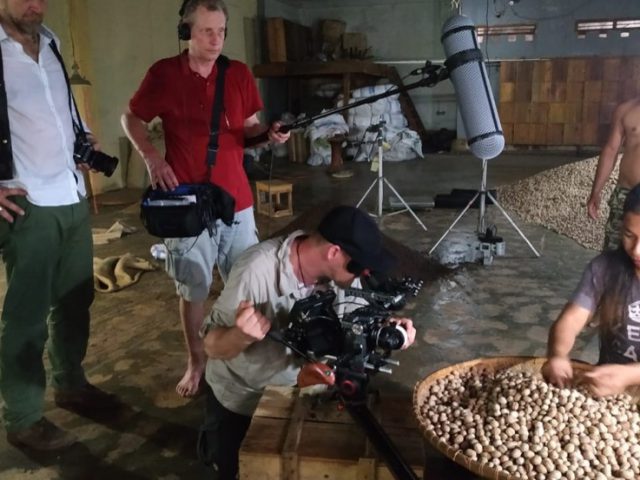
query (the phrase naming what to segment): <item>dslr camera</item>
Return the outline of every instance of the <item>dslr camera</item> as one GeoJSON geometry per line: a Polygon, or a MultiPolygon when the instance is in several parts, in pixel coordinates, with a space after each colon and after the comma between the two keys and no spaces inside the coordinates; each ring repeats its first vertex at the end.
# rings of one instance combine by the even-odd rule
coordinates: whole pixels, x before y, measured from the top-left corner
{"type": "Polygon", "coordinates": [[[336,386],[343,398],[360,399],[364,398],[370,374],[379,372],[391,373],[390,365],[399,364],[390,358],[392,352],[401,349],[407,341],[407,332],[401,326],[390,321],[391,311],[400,309],[404,306],[408,297],[416,296],[423,283],[406,277],[400,280],[387,279],[370,284],[365,283],[365,289],[345,289],[347,295],[360,297],[367,301],[369,305],[362,306],[342,316],[338,315],[334,307],[336,295],[333,290],[318,292],[296,302],[289,314],[289,324],[284,330],[274,334],[270,333],[271,338],[281,342],[307,360],[317,361],[323,358],[336,374],[336,386]]]}
{"type": "Polygon", "coordinates": [[[99,151],[94,150],[92,144],[85,138],[79,136],[75,139],[73,157],[76,164],[86,164],[92,169],[102,173],[108,177],[112,176],[118,164],[118,158],[111,156],[99,151]]]}

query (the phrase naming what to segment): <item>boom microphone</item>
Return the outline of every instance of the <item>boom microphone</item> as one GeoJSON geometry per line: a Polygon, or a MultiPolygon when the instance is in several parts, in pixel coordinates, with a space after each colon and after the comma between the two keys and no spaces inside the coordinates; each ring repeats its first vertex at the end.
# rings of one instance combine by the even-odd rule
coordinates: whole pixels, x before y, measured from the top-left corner
{"type": "Polygon", "coordinates": [[[443,27],[441,41],[443,45],[446,57],[445,65],[448,70],[455,92],[470,150],[477,157],[484,160],[492,159],[501,153],[504,147],[504,137],[482,56],[482,52],[479,48],[473,22],[468,17],[461,15],[454,15],[446,21],[443,27]]]}

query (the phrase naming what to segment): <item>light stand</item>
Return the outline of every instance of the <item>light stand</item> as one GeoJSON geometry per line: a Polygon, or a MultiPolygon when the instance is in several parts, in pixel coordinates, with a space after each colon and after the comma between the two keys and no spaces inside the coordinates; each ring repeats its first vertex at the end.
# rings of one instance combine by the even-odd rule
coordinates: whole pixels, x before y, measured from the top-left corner
{"type": "Polygon", "coordinates": [[[408,211],[426,232],[427,228],[415,213],[409,206],[393,186],[384,176],[383,169],[383,139],[382,130],[385,123],[386,122],[382,121],[377,124],[370,126],[367,130],[371,132],[376,132],[376,136],[373,143],[377,145],[378,157],[378,163],[377,176],[373,181],[355,207],[360,207],[367,196],[372,190],[374,186],[378,186],[377,207],[376,218],[383,218],[382,208],[383,200],[384,184],[386,184],[400,201],[404,205],[405,209],[389,213],[388,215],[394,215],[408,211]]]}
{"type": "MultiPolygon", "coordinates": [[[[485,228],[486,198],[487,196],[498,209],[527,244],[536,256],[539,257],[539,253],[499,203],[487,189],[487,160],[482,158],[482,176],[480,190],[478,190],[463,210],[445,232],[431,249],[428,254],[430,255],[465,214],[478,198],[480,199],[478,222],[478,236],[484,235],[486,231],[485,228]]],[[[484,263],[491,263],[493,255],[504,255],[504,244],[501,240],[498,242],[485,238],[480,239],[481,244],[479,249],[483,252],[484,258],[484,263]]]]}

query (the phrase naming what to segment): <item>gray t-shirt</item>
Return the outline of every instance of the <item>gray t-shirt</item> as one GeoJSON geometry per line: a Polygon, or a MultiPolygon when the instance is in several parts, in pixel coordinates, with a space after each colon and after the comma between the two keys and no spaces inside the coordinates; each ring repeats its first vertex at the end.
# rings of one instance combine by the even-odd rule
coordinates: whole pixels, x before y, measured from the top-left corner
{"type": "MultiPolygon", "coordinates": [[[[614,327],[608,336],[600,336],[600,353],[599,364],[611,363],[622,364],[637,362],[640,355],[640,280],[634,276],[629,295],[624,311],[624,318],[620,319],[613,323],[614,327]]],[[[605,290],[612,287],[605,284],[611,267],[612,255],[605,253],[594,258],[586,268],[579,284],[571,298],[573,303],[590,311],[595,312],[605,290]]]]}
{"type": "MultiPolygon", "coordinates": [[[[287,236],[262,242],[246,250],[235,262],[220,297],[216,300],[211,313],[205,320],[203,327],[204,332],[215,326],[231,327],[235,325],[235,314],[241,300],[248,300],[272,322],[272,328],[278,330],[285,328],[289,324],[288,315],[295,302],[312,294],[315,287],[306,287],[300,283],[294,273],[289,257],[293,240],[305,232],[297,231],[287,236]]],[[[216,397],[225,408],[243,415],[253,415],[264,389],[268,385],[295,386],[300,363],[287,347],[269,338],[254,343],[234,358],[229,360],[208,359],[205,376],[216,397]]],[[[344,290],[337,289],[336,305],[345,305],[344,290]]],[[[338,315],[344,312],[337,308],[338,315]]]]}

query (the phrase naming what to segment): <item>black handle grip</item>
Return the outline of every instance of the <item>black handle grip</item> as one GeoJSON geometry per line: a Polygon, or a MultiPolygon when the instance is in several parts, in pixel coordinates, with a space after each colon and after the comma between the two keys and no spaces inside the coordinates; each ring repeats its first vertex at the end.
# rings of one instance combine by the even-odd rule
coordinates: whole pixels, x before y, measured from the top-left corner
{"type": "MultiPolygon", "coordinates": [[[[269,141],[268,132],[267,130],[261,134],[254,137],[245,138],[245,145],[244,143],[245,148],[250,148],[257,145],[268,142],[269,141]]],[[[278,131],[280,133],[286,133],[295,128],[296,124],[290,124],[292,125],[286,124],[288,125],[281,125],[278,131]]]]}

